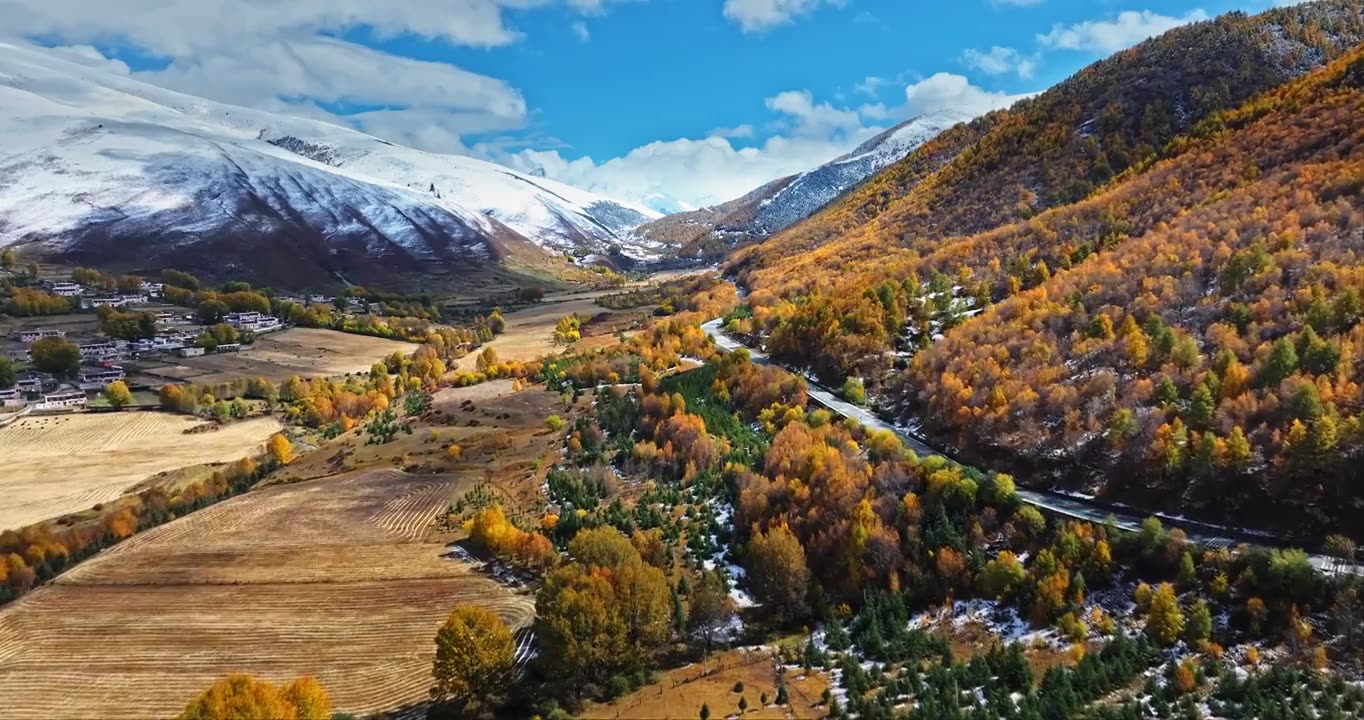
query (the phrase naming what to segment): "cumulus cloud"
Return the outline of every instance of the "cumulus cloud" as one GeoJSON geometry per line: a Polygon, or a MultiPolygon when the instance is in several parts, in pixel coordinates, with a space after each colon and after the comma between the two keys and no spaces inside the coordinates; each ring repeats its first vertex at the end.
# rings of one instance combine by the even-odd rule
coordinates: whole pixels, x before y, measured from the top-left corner
{"type": "Polygon", "coordinates": [[[906,87],[906,102],[902,115],[909,117],[943,111],[954,111],[975,116],[1008,106],[1027,95],[1010,95],[1005,93],[985,90],[972,84],[964,76],[948,73],[938,73],[906,87]]]}
{"type": "Polygon", "coordinates": [[[459,46],[495,47],[517,42],[522,35],[508,23],[507,11],[560,5],[582,15],[595,15],[621,0],[296,0],[286,3],[201,0],[168,3],[163,0],[0,0],[5,17],[0,36],[48,38],[66,46],[62,51],[87,64],[115,64],[105,69],[127,72],[127,65],[107,59],[90,45],[126,46],[164,62],[163,68],[134,73],[140,79],[195,95],[266,110],[286,110],[353,126],[429,150],[462,151],[461,135],[525,127],[528,111],[520,91],[503,81],[449,64],[414,60],[336,38],[346,30],[364,27],[380,38],[409,34],[459,46]],[[368,112],[336,114],[323,107],[363,108],[368,112]]]}
{"type": "Polygon", "coordinates": [[[105,57],[98,49],[88,45],[50,47],[50,51],[62,56],[67,60],[108,72],[124,75],[130,74],[130,68],[126,63],[120,60],[105,57]]]}
{"type": "Polygon", "coordinates": [[[761,32],[776,26],[791,22],[794,18],[813,12],[823,5],[841,7],[846,4],[846,0],[725,0],[723,11],[725,17],[739,24],[744,32],[761,32]]]}
{"type": "Polygon", "coordinates": [[[711,205],[737,198],[771,180],[808,170],[838,157],[883,130],[885,126],[913,116],[947,110],[978,114],[1011,104],[1017,97],[978,88],[959,75],[941,73],[906,86],[903,104],[892,107],[880,104],[848,109],[817,101],[808,90],[785,91],[766,99],[767,107],[781,115],[782,132],[756,144],[739,143],[753,134],[752,126],[716,129],[702,138],[652,142],[619,157],[597,162],[591,158],[567,159],[557,151],[526,150],[498,158],[503,162],[525,171],[543,171],[548,177],[587,189],[645,204],[664,211],[711,205]]]}
{"type": "Polygon", "coordinates": [[[794,122],[794,134],[811,137],[831,137],[843,132],[855,130],[861,126],[861,119],[856,111],[837,108],[828,103],[815,103],[812,95],[808,90],[783,92],[766,100],[766,106],[770,109],[786,115],[794,122]]]}
{"type": "Polygon", "coordinates": [[[1014,74],[1023,79],[1031,79],[1035,74],[1037,67],[1037,59],[1025,56],[1015,49],[1009,47],[993,46],[987,51],[968,49],[963,52],[962,59],[967,66],[990,75],[1014,74]]]}
{"type": "Polygon", "coordinates": [[[1088,51],[1109,54],[1128,48],[1144,40],[1185,24],[1208,19],[1207,13],[1200,9],[1195,9],[1180,17],[1165,16],[1148,10],[1122,12],[1110,20],[1087,21],[1070,25],[1056,24],[1049,33],[1037,35],[1037,40],[1044,48],[1088,51]]]}

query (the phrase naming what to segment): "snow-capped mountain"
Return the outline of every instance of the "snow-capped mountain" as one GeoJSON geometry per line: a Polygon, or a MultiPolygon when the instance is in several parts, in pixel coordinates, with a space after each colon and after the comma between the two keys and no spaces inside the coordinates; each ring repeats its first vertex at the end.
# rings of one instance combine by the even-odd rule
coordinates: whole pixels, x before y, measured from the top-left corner
{"type": "Polygon", "coordinates": [[[855,186],[887,166],[909,155],[912,151],[950,127],[973,118],[972,114],[954,111],[942,111],[917,117],[889,129],[866,142],[846,155],[799,176],[776,194],[763,202],[753,221],[754,230],[766,234],[775,233],[814,213],[846,190],[855,186]]]}
{"type": "Polygon", "coordinates": [[[759,238],[776,233],[816,212],[844,192],[906,156],[948,128],[974,118],[971,113],[948,110],[916,117],[882,132],[847,154],[810,171],[776,180],[738,199],[708,208],[672,215],[642,225],[634,231],[639,237],[658,243],[678,243],[717,250],[730,247],[742,240],[759,238]]]}
{"type": "Polygon", "coordinates": [[[52,50],[0,42],[0,245],[24,244],[46,254],[118,267],[145,268],[175,264],[209,271],[277,264],[310,264],[327,273],[342,273],[379,259],[411,269],[435,261],[472,261],[560,252],[588,255],[616,246],[629,254],[645,256],[657,250],[650,242],[630,239],[629,229],[659,215],[650,210],[472,158],[419,151],[329,123],[242,108],[169,91],[52,50]]]}

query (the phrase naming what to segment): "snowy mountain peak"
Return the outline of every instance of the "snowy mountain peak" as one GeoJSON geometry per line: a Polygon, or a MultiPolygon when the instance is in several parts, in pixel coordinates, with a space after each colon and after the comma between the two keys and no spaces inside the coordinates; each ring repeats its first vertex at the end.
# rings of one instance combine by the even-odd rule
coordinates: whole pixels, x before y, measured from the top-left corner
{"type": "Polygon", "coordinates": [[[48,49],[0,42],[0,135],[7,139],[0,146],[0,246],[24,242],[50,254],[120,267],[153,267],[148,263],[236,266],[279,256],[332,274],[364,261],[401,261],[410,266],[435,261],[487,262],[514,250],[518,244],[580,255],[600,253],[615,245],[632,255],[648,255],[657,248],[627,238],[628,229],[659,216],[654,211],[476,159],[414,150],[333,124],[227,105],[162,89],[48,49]]]}
{"type": "Polygon", "coordinates": [[[944,110],[915,117],[879,133],[850,152],[815,169],[771,182],[741,198],[708,208],[675,214],[639,227],[634,233],[651,241],[689,245],[691,251],[712,252],[731,247],[738,242],[760,238],[776,233],[813,214],[843,193],[906,156],[945,130],[975,117],[972,113],[955,110],[944,110]]]}

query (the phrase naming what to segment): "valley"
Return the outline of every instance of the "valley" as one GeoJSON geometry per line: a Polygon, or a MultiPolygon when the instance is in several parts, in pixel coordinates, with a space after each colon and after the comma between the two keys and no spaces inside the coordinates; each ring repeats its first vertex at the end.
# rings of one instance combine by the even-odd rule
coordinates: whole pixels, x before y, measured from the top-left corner
{"type": "Polygon", "coordinates": [[[280,14],[279,56],[231,83],[194,33],[143,57],[145,28],[75,34],[69,22],[0,44],[0,217],[0,694],[0,718],[231,720],[767,719],[802,720],[1331,720],[1364,716],[1364,383],[1364,0],[1258,6],[1098,8],[1069,0],[928,6],[841,3],[565,3],[494,3],[455,18],[446,6],[376,22],[363,0],[321,19],[302,5],[280,14]],[[317,43],[354,62],[317,93],[317,43]],[[664,69],[655,53],[683,39],[687,65],[664,69]],[[447,53],[477,46],[478,66],[447,53]]]}

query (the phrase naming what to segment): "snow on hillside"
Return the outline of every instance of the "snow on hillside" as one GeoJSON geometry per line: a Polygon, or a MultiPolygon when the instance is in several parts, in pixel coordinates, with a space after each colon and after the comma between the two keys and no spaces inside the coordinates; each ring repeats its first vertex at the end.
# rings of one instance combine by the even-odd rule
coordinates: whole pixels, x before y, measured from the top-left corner
{"type": "Polygon", "coordinates": [[[803,174],[776,194],[764,201],[753,221],[754,230],[764,234],[775,233],[814,213],[842,193],[907,155],[948,128],[973,118],[971,114],[955,111],[942,111],[913,118],[871,139],[847,155],[803,174]]]}
{"type": "Polygon", "coordinates": [[[757,239],[776,233],[812,215],[846,191],[907,156],[920,146],[954,125],[974,118],[969,112],[945,110],[916,117],[880,133],[849,153],[815,169],[771,182],[738,199],[699,210],[674,214],[642,225],[633,232],[636,236],[656,242],[686,245],[693,252],[699,247],[728,247],[747,239],[757,239]]]}
{"type": "Polygon", "coordinates": [[[488,241],[529,242],[550,250],[597,254],[618,243],[629,254],[648,255],[658,248],[626,239],[628,230],[658,213],[472,158],[431,153],[405,148],[341,126],[227,105],[168,91],[51,50],[0,43],[0,177],[0,245],[40,241],[49,251],[87,257],[128,247],[156,256],[186,245],[225,246],[292,242],[289,255],[316,258],[343,250],[373,258],[401,255],[417,260],[476,259],[494,255],[488,241]]]}

